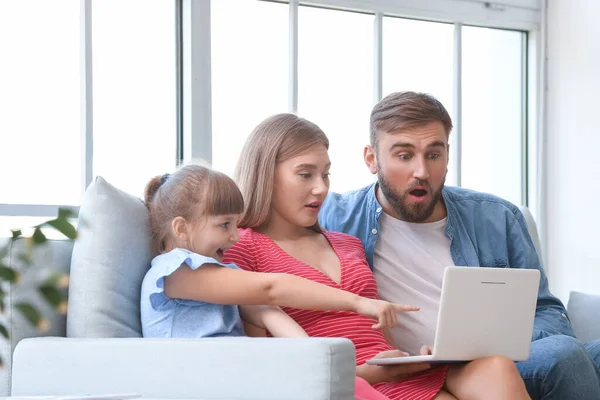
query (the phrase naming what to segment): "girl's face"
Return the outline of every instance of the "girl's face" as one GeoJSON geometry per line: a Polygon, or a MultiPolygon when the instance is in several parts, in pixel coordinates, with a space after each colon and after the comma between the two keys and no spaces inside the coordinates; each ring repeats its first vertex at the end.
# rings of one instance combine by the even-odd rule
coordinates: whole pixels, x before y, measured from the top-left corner
{"type": "Polygon", "coordinates": [[[203,217],[198,221],[191,223],[187,223],[187,230],[186,228],[188,249],[196,253],[213,258],[220,262],[222,261],[224,251],[232,247],[235,242],[239,241],[239,236],[237,228],[237,224],[240,214],[231,214],[229,215],[220,215],[203,217]]]}
{"type": "Polygon", "coordinates": [[[302,154],[277,164],[275,171],[271,219],[270,224],[277,223],[283,223],[289,226],[302,227],[312,227],[318,220],[318,213],[327,195],[329,188],[329,170],[331,164],[326,147],[322,145],[317,145],[302,154]]]}

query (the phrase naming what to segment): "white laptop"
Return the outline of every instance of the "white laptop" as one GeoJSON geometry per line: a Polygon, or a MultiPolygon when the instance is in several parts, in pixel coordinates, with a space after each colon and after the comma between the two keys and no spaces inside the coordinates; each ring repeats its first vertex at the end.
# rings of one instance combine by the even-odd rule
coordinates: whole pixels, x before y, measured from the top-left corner
{"type": "Polygon", "coordinates": [[[383,365],[421,362],[440,363],[468,361],[487,356],[502,355],[517,361],[525,361],[529,356],[531,339],[536,308],[540,274],[537,269],[487,268],[478,267],[446,267],[444,274],[441,298],[434,344],[431,355],[375,359],[368,360],[366,364],[383,365]]]}

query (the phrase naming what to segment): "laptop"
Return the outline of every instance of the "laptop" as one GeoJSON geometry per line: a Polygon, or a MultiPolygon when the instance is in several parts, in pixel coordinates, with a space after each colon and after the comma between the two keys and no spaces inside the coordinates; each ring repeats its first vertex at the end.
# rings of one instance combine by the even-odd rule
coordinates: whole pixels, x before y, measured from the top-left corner
{"type": "Polygon", "coordinates": [[[434,344],[431,355],[421,355],[367,360],[367,364],[378,365],[385,365],[424,362],[431,363],[445,363],[470,361],[482,357],[503,355],[515,361],[525,361],[529,356],[537,300],[540,272],[536,269],[525,269],[470,267],[447,267],[444,272],[441,298],[434,344]]]}

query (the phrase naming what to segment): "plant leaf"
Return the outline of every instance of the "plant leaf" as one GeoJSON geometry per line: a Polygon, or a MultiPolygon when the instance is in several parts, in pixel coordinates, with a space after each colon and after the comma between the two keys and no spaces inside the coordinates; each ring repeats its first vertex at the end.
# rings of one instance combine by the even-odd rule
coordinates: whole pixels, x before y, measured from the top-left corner
{"type": "Polygon", "coordinates": [[[48,240],[41,230],[39,225],[38,227],[36,227],[32,236],[31,237],[32,240],[34,245],[37,244],[42,244],[46,242],[48,240]]]}
{"type": "Polygon", "coordinates": [[[7,282],[15,283],[19,280],[20,276],[19,273],[15,270],[1,263],[0,264],[0,280],[9,281],[7,282]]]}
{"type": "Polygon", "coordinates": [[[0,333],[4,338],[9,339],[9,335],[8,331],[4,325],[2,324],[0,324],[0,333]]]}
{"type": "Polygon", "coordinates": [[[16,303],[15,307],[33,326],[39,327],[41,320],[42,320],[40,314],[31,304],[27,303],[16,303]]]}
{"type": "Polygon", "coordinates": [[[49,303],[55,308],[59,306],[63,300],[63,295],[59,289],[52,285],[41,285],[38,290],[41,294],[47,301],[49,303]]]}
{"type": "Polygon", "coordinates": [[[68,238],[73,240],[77,238],[77,232],[75,228],[67,219],[61,218],[56,218],[58,219],[51,220],[44,223],[44,225],[48,225],[51,226],[58,231],[68,238]]]}
{"type": "Polygon", "coordinates": [[[12,240],[14,240],[18,238],[22,235],[22,231],[18,229],[10,231],[12,232],[12,240]]]}
{"type": "Polygon", "coordinates": [[[58,213],[58,218],[61,219],[76,218],[77,216],[74,210],[73,210],[69,208],[59,208],[58,213]]]}

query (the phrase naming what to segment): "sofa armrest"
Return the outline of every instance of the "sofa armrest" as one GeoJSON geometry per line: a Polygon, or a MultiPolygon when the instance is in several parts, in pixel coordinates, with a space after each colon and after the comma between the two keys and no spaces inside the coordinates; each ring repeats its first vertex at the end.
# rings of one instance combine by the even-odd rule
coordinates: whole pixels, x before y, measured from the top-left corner
{"type": "Polygon", "coordinates": [[[59,395],[127,393],[138,393],[149,398],[240,399],[354,399],[355,355],[353,343],[346,339],[318,338],[286,339],[244,338],[187,339],[111,338],[102,339],[40,338],[22,340],[17,346],[13,358],[12,395],[59,395]]]}
{"type": "Polygon", "coordinates": [[[578,339],[584,342],[600,339],[600,295],[596,295],[574,291],[571,291],[567,307],[567,312],[574,331],[578,339]]]}

